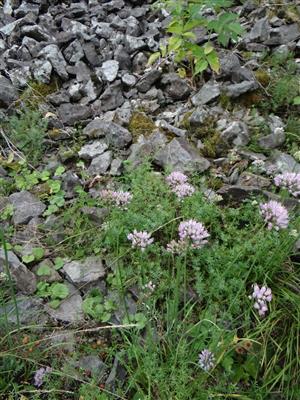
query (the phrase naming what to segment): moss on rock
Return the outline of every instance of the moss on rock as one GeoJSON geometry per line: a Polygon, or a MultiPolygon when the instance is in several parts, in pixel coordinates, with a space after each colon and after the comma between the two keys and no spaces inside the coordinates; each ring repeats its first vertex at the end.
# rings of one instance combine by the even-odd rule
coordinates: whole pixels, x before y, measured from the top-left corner
{"type": "Polygon", "coordinates": [[[129,122],[128,129],[131,133],[134,139],[141,135],[148,136],[153,132],[156,127],[152,119],[143,112],[135,111],[132,115],[129,122]]]}

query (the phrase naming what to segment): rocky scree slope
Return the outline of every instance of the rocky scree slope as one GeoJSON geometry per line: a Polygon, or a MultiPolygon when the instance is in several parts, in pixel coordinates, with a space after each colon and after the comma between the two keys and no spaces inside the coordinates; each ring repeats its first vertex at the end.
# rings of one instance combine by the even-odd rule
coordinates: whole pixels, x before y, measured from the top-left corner
{"type": "MultiPolygon", "coordinates": [[[[21,93],[36,80],[41,86],[56,83],[57,90],[43,98],[37,106],[48,121],[49,153],[45,154],[43,169],[54,170],[62,161],[68,170],[61,175],[63,189],[69,202],[77,196],[74,189],[78,184],[85,184],[73,164],[74,157],[83,161],[87,168],[86,173],[92,179],[103,176],[112,177],[122,174],[124,160],[128,160],[136,167],[147,157],[151,157],[156,167],[198,173],[209,171],[210,181],[219,183],[206,188],[210,196],[221,195],[223,199],[239,202],[253,193],[259,193],[271,198],[277,197],[270,191],[272,174],[285,171],[300,172],[299,158],[283,151],[286,139],[286,115],[264,114],[250,111],[249,104],[241,101],[259,93],[269,100],[267,90],[257,76],[264,55],[288,55],[291,51],[296,66],[295,75],[299,77],[300,32],[299,23],[284,13],[278,16],[269,7],[249,1],[235,7],[247,32],[240,42],[230,50],[220,50],[221,73],[217,75],[208,72],[194,82],[177,74],[174,65],[165,63],[147,67],[147,60],[152,51],[157,51],[169,19],[165,14],[153,11],[147,2],[117,0],[107,1],[29,1],[7,0],[0,10],[0,105],[3,119],[25,104],[21,93]],[[58,149],[76,137],[78,124],[82,126],[81,147],[67,156],[58,149]],[[253,136],[258,132],[259,153],[249,149],[253,136]]],[[[9,204],[13,206],[12,222],[16,231],[12,242],[23,245],[19,255],[9,252],[9,265],[19,291],[20,314],[23,323],[44,322],[50,319],[67,323],[83,322],[82,303],[84,291],[77,289],[82,285],[104,285],[105,271],[101,255],[79,261],[69,260],[58,274],[51,259],[44,260],[51,270],[50,282],[67,281],[71,296],[56,309],[44,305],[39,299],[27,296],[35,292],[38,279],[36,273],[38,266],[29,269],[19,260],[40,243],[39,225],[51,226],[54,216],[43,217],[46,207],[36,194],[23,190],[2,198],[2,210],[9,204]]],[[[105,210],[85,209],[100,225],[105,217],[105,210]]],[[[197,39],[200,44],[205,40],[207,33],[200,31],[197,39]]],[[[133,298],[128,297],[128,306],[134,314],[135,306],[133,298]]],[[[7,171],[1,167],[2,179],[10,181],[7,171]]],[[[299,203],[296,199],[287,201],[287,206],[294,207],[299,203]]],[[[0,252],[2,271],[5,252],[0,252]]],[[[94,190],[91,184],[89,191],[93,196],[94,190]]],[[[296,5],[294,12],[300,12],[296,5]]]]}

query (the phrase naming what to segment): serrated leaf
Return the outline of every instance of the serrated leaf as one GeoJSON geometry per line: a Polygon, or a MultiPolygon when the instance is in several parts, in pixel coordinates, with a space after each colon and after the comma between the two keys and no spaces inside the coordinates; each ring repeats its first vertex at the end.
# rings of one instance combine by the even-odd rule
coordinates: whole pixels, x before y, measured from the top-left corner
{"type": "Polygon", "coordinates": [[[51,275],[51,268],[47,265],[41,265],[38,269],[37,271],[37,275],[40,276],[47,276],[51,275]]]}
{"type": "Polygon", "coordinates": [[[213,45],[209,42],[207,42],[206,44],[205,42],[204,49],[204,54],[207,55],[211,53],[214,49],[213,45]]]}
{"type": "Polygon", "coordinates": [[[153,64],[160,58],[161,54],[160,52],[154,52],[156,53],[152,53],[148,60],[147,65],[149,66],[153,64]]]}
{"type": "Polygon", "coordinates": [[[238,35],[241,35],[244,31],[243,27],[237,22],[233,22],[228,25],[228,27],[229,29],[238,35]]]}
{"type": "Polygon", "coordinates": [[[203,72],[208,66],[208,62],[204,59],[200,60],[198,60],[195,65],[194,75],[196,75],[203,72]]]}
{"type": "Polygon", "coordinates": [[[196,35],[192,32],[184,32],[182,36],[189,39],[196,40],[196,35]]]}
{"type": "Polygon", "coordinates": [[[168,44],[169,48],[169,51],[175,51],[179,49],[181,47],[182,43],[182,39],[178,37],[171,37],[169,40],[168,44]]]}
{"type": "Polygon", "coordinates": [[[218,56],[215,50],[207,55],[207,60],[211,68],[214,72],[219,73],[220,69],[219,57],[218,56]]]}

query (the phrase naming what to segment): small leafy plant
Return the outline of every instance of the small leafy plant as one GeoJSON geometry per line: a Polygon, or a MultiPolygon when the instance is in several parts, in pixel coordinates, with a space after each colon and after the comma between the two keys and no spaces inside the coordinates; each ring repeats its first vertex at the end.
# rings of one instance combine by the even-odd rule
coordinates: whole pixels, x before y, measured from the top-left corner
{"type": "Polygon", "coordinates": [[[46,282],[39,282],[37,285],[37,294],[39,297],[46,298],[50,298],[49,305],[53,308],[58,308],[62,300],[68,297],[69,293],[69,289],[68,289],[67,285],[66,285],[62,283],[54,283],[50,284],[46,282]]]}
{"type": "Polygon", "coordinates": [[[152,54],[149,59],[149,64],[154,63],[159,57],[174,57],[175,63],[181,63],[187,60],[192,68],[193,75],[200,74],[209,67],[215,72],[218,73],[220,69],[218,54],[214,44],[211,38],[212,34],[217,34],[217,40],[220,45],[227,47],[230,41],[236,42],[240,36],[244,33],[244,30],[238,21],[238,14],[223,11],[232,4],[229,0],[192,1],[181,1],[168,0],[164,2],[160,1],[156,3],[156,8],[165,8],[170,12],[172,19],[167,29],[171,36],[168,41],[167,45],[162,45],[159,51],[152,54]],[[195,29],[202,28],[208,37],[203,45],[199,45],[195,29]],[[207,17],[208,10],[213,10],[213,17],[207,17]]]}
{"type": "Polygon", "coordinates": [[[41,158],[45,149],[44,140],[47,129],[47,120],[37,111],[26,109],[20,113],[10,118],[8,126],[9,134],[9,138],[18,149],[20,151],[27,157],[30,162],[35,165],[41,158]]]}
{"type": "Polygon", "coordinates": [[[112,314],[116,307],[113,301],[109,299],[104,299],[104,297],[100,291],[96,289],[93,289],[86,298],[83,303],[83,310],[87,315],[100,322],[108,322],[111,318],[112,314]]]}

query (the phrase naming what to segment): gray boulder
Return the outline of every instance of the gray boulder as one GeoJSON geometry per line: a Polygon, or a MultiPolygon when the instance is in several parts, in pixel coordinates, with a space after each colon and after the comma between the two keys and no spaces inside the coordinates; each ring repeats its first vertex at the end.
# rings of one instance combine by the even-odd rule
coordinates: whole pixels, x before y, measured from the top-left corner
{"type": "Polygon", "coordinates": [[[101,278],[105,277],[105,269],[101,257],[89,257],[82,261],[73,261],[69,262],[64,265],[63,270],[67,277],[72,283],[80,285],[96,281],[101,278]]]}
{"type": "Polygon", "coordinates": [[[199,153],[186,139],[182,138],[175,138],[169,143],[155,155],[154,159],[155,163],[164,168],[170,167],[172,170],[176,170],[184,172],[191,172],[195,171],[199,172],[203,172],[209,168],[210,162],[206,159],[202,157],[199,153]]]}
{"type": "Polygon", "coordinates": [[[100,175],[106,173],[111,164],[112,160],[112,153],[111,151],[107,151],[102,154],[94,158],[93,159],[88,169],[88,173],[91,175],[100,175]]]}
{"type": "Polygon", "coordinates": [[[82,121],[82,120],[86,120],[92,115],[92,111],[91,108],[85,105],[65,103],[66,104],[61,104],[58,109],[58,113],[61,120],[63,124],[69,125],[73,125],[82,121]]]}
{"type": "Polygon", "coordinates": [[[200,91],[195,94],[191,99],[192,104],[196,107],[199,106],[206,104],[215,99],[218,98],[221,92],[220,89],[220,85],[217,83],[209,82],[205,84],[204,84],[200,90],[200,91]]]}
{"type": "Polygon", "coordinates": [[[116,78],[119,70],[119,62],[115,60],[108,60],[103,63],[100,69],[103,79],[109,82],[113,82],[116,78]]]}
{"type": "Polygon", "coordinates": [[[129,157],[128,156],[128,161],[130,161],[131,165],[135,167],[139,165],[146,159],[154,156],[154,154],[158,152],[161,148],[165,146],[167,142],[167,138],[163,133],[159,132],[155,132],[147,138],[142,135],[138,136],[138,141],[130,146],[131,153],[129,157]]]}
{"type": "Polygon", "coordinates": [[[190,94],[191,92],[191,88],[185,80],[179,77],[179,75],[175,73],[167,73],[169,74],[164,74],[162,80],[161,78],[161,83],[164,89],[164,94],[166,95],[173,100],[183,100],[187,98],[190,94]]]}
{"type": "Polygon", "coordinates": [[[108,145],[103,141],[97,140],[92,143],[84,145],[79,151],[78,153],[79,157],[85,160],[90,160],[104,153],[104,151],[108,149],[108,145]]]}
{"type": "Polygon", "coordinates": [[[279,173],[288,172],[293,172],[300,173],[300,164],[296,162],[296,161],[291,155],[275,150],[270,158],[267,163],[267,165],[272,165],[276,168],[279,173]]]}
{"type": "Polygon", "coordinates": [[[100,97],[101,103],[101,110],[104,112],[114,110],[119,107],[121,107],[125,100],[123,96],[121,84],[121,81],[117,80],[106,89],[100,97]]]}
{"type": "Polygon", "coordinates": [[[8,79],[2,76],[0,76],[0,89],[1,87],[0,94],[0,107],[9,107],[12,103],[18,99],[17,91],[8,79]]]}
{"type": "Polygon", "coordinates": [[[53,67],[50,61],[36,59],[38,60],[34,60],[32,67],[32,71],[34,78],[38,81],[46,84],[50,83],[51,75],[53,67]]]}
{"type": "Polygon", "coordinates": [[[286,44],[300,38],[300,32],[299,25],[296,23],[288,25],[284,25],[274,28],[270,31],[270,36],[264,42],[264,44],[269,46],[286,44]]]}
{"type": "Polygon", "coordinates": [[[40,51],[39,56],[44,58],[49,61],[52,65],[54,70],[62,80],[68,80],[69,76],[66,70],[67,63],[66,62],[58,46],[54,44],[50,44],[45,47],[40,51]]]}
{"type": "Polygon", "coordinates": [[[258,83],[255,81],[245,81],[243,82],[229,85],[224,88],[225,90],[226,95],[233,98],[239,97],[241,95],[247,92],[255,90],[258,88],[258,83]]]}
{"type": "Polygon", "coordinates": [[[13,221],[15,225],[23,224],[27,224],[32,218],[40,216],[45,211],[46,207],[44,203],[43,203],[36,197],[27,191],[21,191],[21,192],[10,194],[9,199],[10,203],[13,205],[14,211],[13,217],[13,221]]]}
{"type": "Polygon", "coordinates": [[[84,319],[84,315],[82,309],[82,302],[83,304],[82,298],[78,291],[73,285],[66,283],[66,284],[69,289],[70,294],[66,299],[62,300],[58,308],[54,309],[47,305],[46,304],[45,309],[52,319],[56,321],[62,321],[60,322],[70,323],[74,324],[82,322],[84,319]]]}
{"type": "Polygon", "coordinates": [[[95,138],[104,137],[107,144],[112,146],[118,148],[122,149],[130,144],[132,140],[132,136],[130,132],[126,129],[119,125],[112,122],[99,119],[95,119],[87,125],[84,130],[83,134],[91,138],[95,138]]]}
{"type": "MultiPolygon", "coordinates": [[[[40,299],[24,296],[17,296],[16,299],[18,311],[19,321],[21,325],[34,325],[32,324],[41,325],[45,325],[48,321],[49,318],[45,312],[43,305],[43,301],[40,299]]],[[[8,322],[12,324],[17,324],[17,314],[14,303],[15,302],[11,301],[0,308],[0,323],[4,323],[5,319],[5,313],[7,316],[8,322]]]]}
{"type": "MultiPolygon", "coordinates": [[[[15,282],[18,289],[25,294],[30,294],[35,292],[36,288],[36,278],[34,274],[23,264],[13,252],[8,251],[7,258],[8,256],[8,267],[11,274],[15,282]]],[[[6,259],[4,250],[1,247],[0,252],[0,271],[5,273],[6,269],[6,259]]]]}
{"type": "Polygon", "coordinates": [[[244,146],[248,144],[250,140],[249,131],[247,125],[243,122],[239,121],[235,121],[231,123],[230,123],[228,127],[226,129],[222,131],[220,135],[223,140],[227,143],[229,144],[233,144],[236,146],[244,146]]]}
{"type": "Polygon", "coordinates": [[[267,40],[270,36],[271,27],[268,20],[268,16],[263,18],[259,19],[254,25],[249,33],[247,34],[245,39],[250,42],[262,42],[267,40]]]}
{"type": "Polygon", "coordinates": [[[136,87],[140,92],[145,93],[149,90],[150,90],[151,86],[161,77],[162,73],[160,70],[154,69],[144,75],[138,82],[136,85],[136,87]]]}

